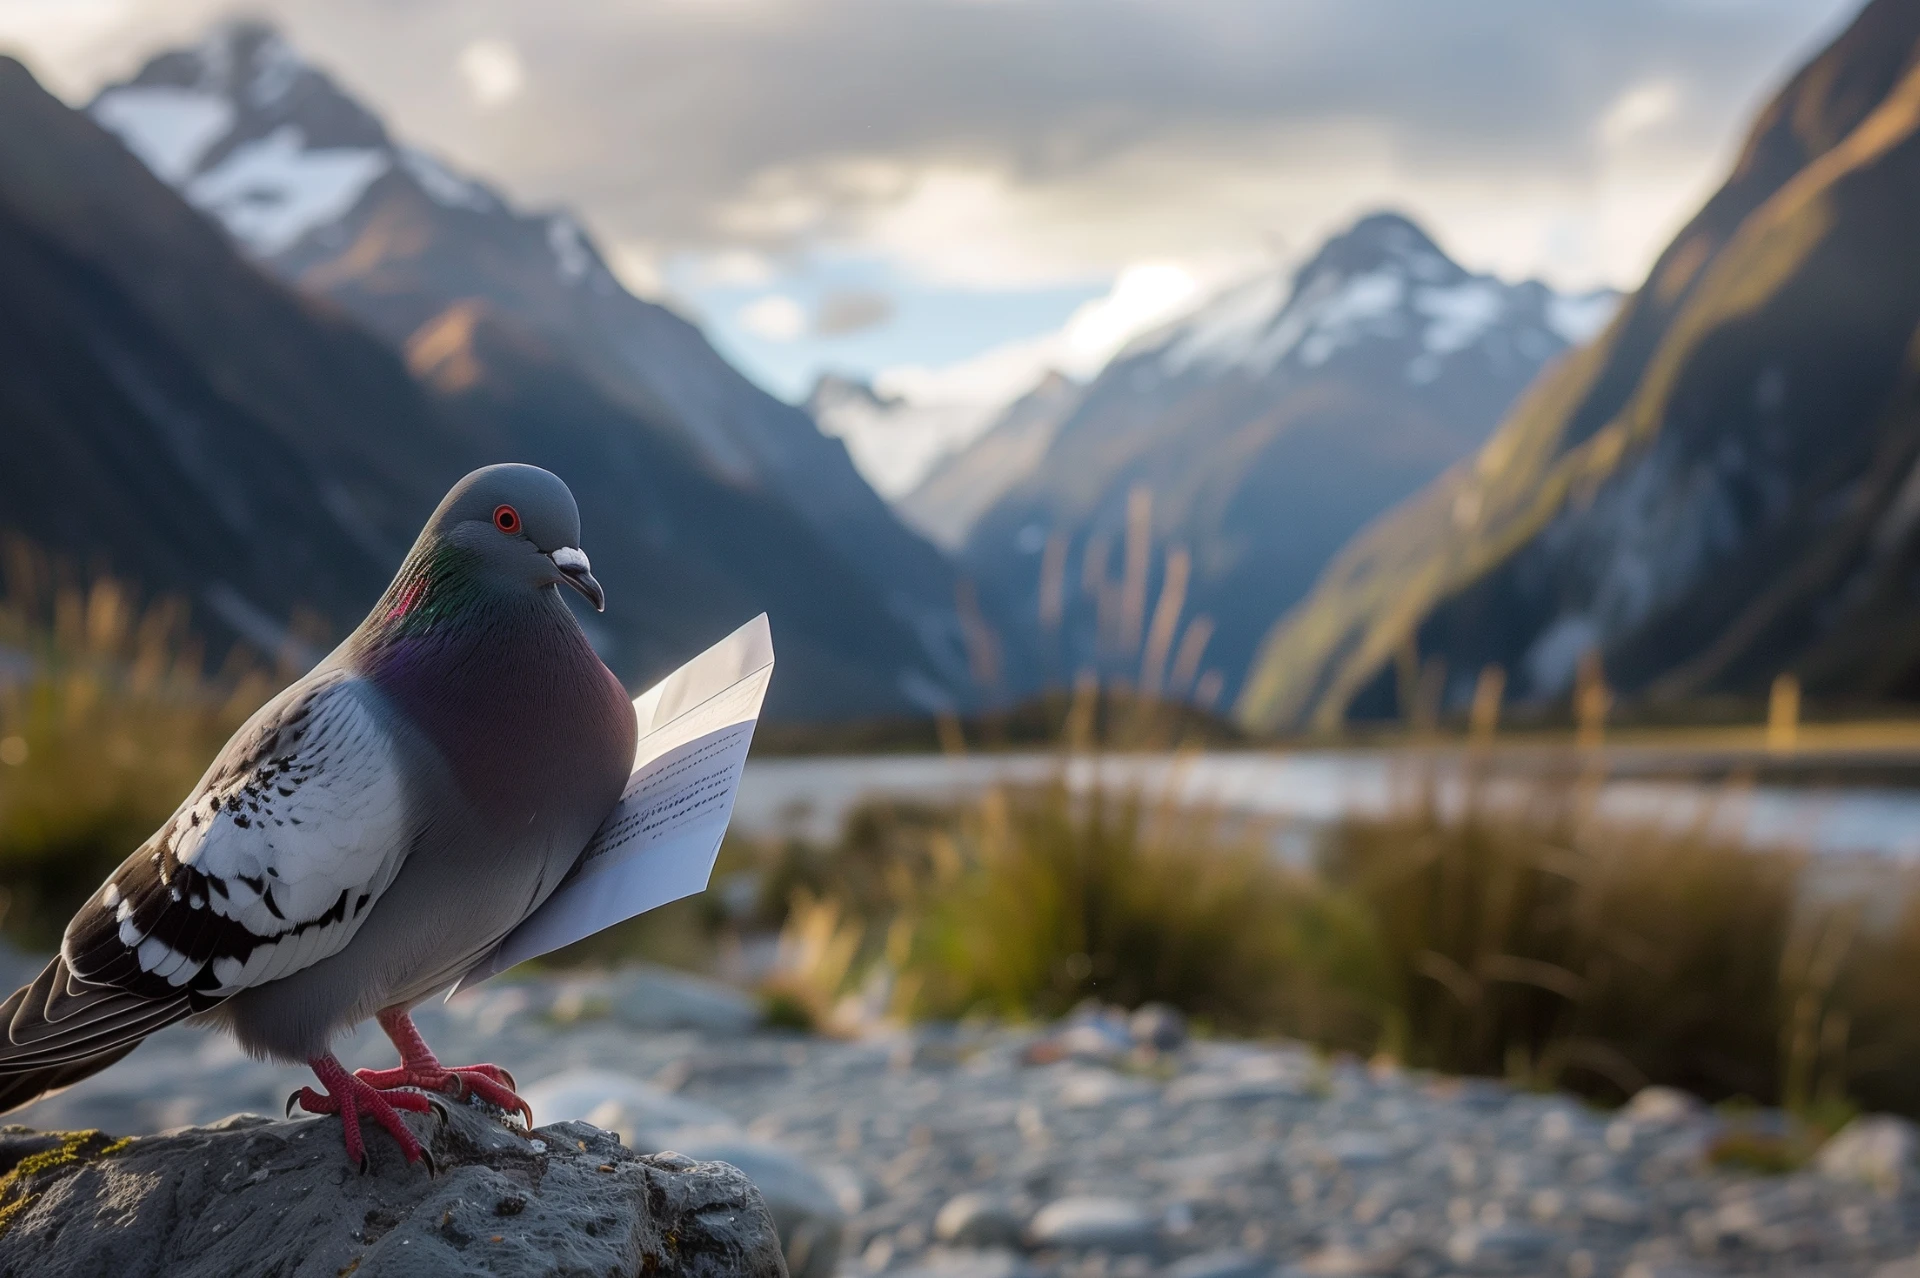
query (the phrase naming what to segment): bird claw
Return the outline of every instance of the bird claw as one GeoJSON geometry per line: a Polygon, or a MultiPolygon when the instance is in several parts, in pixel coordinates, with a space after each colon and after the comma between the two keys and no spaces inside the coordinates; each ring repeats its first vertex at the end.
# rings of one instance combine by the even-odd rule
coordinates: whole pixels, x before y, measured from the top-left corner
{"type": "Polygon", "coordinates": [[[361,1118],[370,1118],[388,1132],[410,1164],[428,1156],[426,1149],[401,1120],[399,1111],[425,1113],[431,1107],[427,1097],[418,1092],[404,1091],[386,1092],[347,1072],[329,1055],[313,1062],[317,1076],[327,1088],[325,1095],[303,1088],[293,1098],[310,1113],[341,1115],[344,1139],[348,1158],[358,1164],[363,1175],[371,1169],[360,1128],[361,1118]]]}
{"type": "Polygon", "coordinates": [[[288,1119],[292,1118],[295,1105],[300,1101],[304,1089],[295,1089],[288,1097],[285,1103],[284,1110],[285,1115],[288,1119]]]}
{"type": "Polygon", "coordinates": [[[430,1148],[423,1146],[420,1152],[420,1156],[425,1166],[426,1171],[430,1178],[437,1178],[439,1174],[439,1167],[437,1161],[430,1148]]]}
{"type": "Polygon", "coordinates": [[[396,1068],[381,1070],[361,1069],[353,1077],[390,1098],[403,1095],[448,1096],[460,1101],[473,1096],[503,1111],[520,1114],[529,1130],[535,1126],[531,1107],[514,1089],[513,1076],[503,1068],[488,1064],[459,1067],[446,1067],[429,1058],[406,1063],[396,1068]],[[417,1093],[397,1089],[421,1089],[417,1093]]]}

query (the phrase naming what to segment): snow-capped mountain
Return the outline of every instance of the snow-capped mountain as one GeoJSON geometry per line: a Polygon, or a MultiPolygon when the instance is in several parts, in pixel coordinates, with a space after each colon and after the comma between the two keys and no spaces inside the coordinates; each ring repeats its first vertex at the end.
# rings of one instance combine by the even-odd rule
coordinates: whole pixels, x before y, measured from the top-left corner
{"type": "Polygon", "coordinates": [[[580,223],[566,212],[521,212],[494,189],[391,137],[381,122],[265,25],[236,22],[218,25],[199,46],[160,53],[127,82],[103,88],[88,111],[189,202],[219,220],[240,246],[301,290],[328,297],[402,349],[431,331],[456,307],[482,302],[496,322],[520,328],[646,429],[675,436],[725,480],[786,502],[919,639],[925,669],[901,676],[921,694],[964,679],[952,570],[937,550],[904,526],[859,475],[840,442],[823,436],[805,413],[766,394],[728,365],[693,324],[626,291],[580,223]]]}
{"type": "Polygon", "coordinates": [[[309,656],[287,626],[295,610],[322,617],[343,634],[378,595],[457,466],[464,441],[385,343],[269,279],[233,251],[229,241],[90,121],[43,90],[17,61],[0,61],[0,351],[0,529],[70,563],[105,567],[147,592],[188,603],[197,635],[218,647],[243,638],[265,655],[309,656]]]}
{"type": "Polygon", "coordinates": [[[1599,656],[1610,684],[1626,698],[1762,697],[1778,673],[1794,671],[1810,696],[1851,703],[1920,699],[1920,370],[1913,339],[1920,326],[1920,257],[1912,249],[1920,218],[1920,9],[1907,0],[1874,0],[1761,111],[1726,183],[1678,234],[1603,336],[1548,372],[1476,455],[1373,524],[1335,559],[1308,599],[1267,639],[1238,711],[1255,728],[1335,728],[1345,717],[1400,713],[1395,667],[1410,653],[1445,670],[1447,703],[1462,707],[1484,665],[1502,666],[1511,698],[1544,704],[1565,696],[1583,657],[1599,656]]]}
{"type": "Polygon", "coordinates": [[[1146,359],[1152,376],[1169,379],[1235,374],[1252,380],[1287,373],[1297,377],[1341,359],[1363,359],[1380,372],[1392,367],[1409,386],[1427,386],[1470,370],[1499,375],[1518,366],[1530,372],[1560,348],[1592,338],[1611,316],[1619,297],[1610,291],[1571,296],[1557,294],[1536,280],[1512,285],[1490,276],[1471,274],[1443,254],[1418,226],[1398,215],[1377,213],[1330,242],[1297,274],[1266,273],[1221,293],[1192,314],[1138,340],[1115,362],[1146,359]]]}
{"type": "Polygon", "coordinates": [[[1057,425],[1033,471],[980,516],[968,534],[962,563],[1008,615],[1039,618],[1045,590],[1063,591],[1064,615],[1054,669],[1094,665],[1118,674],[1141,675],[1147,595],[1157,597],[1171,552],[1185,551],[1189,569],[1170,617],[1192,626],[1211,683],[1231,695],[1266,628],[1304,594],[1328,558],[1365,523],[1475,449],[1548,360],[1594,332],[1612,314],[1612,294],[1564,298],[1538,282],[1510,283],[1464,270],[1403,216],[1378,213],[1332,239],[1297,271],[1250,278],[1122,350],[1057,425]],[[1065,546],[1066,557],[1047,569],[1049,544],[1065,546]]]}

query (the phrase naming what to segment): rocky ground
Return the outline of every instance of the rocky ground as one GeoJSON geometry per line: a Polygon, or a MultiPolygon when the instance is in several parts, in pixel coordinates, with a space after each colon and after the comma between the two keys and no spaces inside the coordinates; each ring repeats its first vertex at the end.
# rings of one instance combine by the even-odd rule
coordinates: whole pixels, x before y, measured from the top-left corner
{"type": "Polygon", "coordinates": [[[529,1133],[509,1130],[479,1109],[456,1106],[406,1120],[437,1168],[429,1178],[391,1147],[373,1154],[365,1174],[350,1173],[340,1162],[337,1132],[312,1120],[289,1122],[246,1114],[171,1134],[114,1139],[99,1133],[40,1133],[0,1127],[0,1277],[9,1278],[337,1278],[443,1278],[671,1274],[686,1278],[780,1278],[780,1239],[760,1198],[737,1167],[664,1155],[635,1155],[610,1134],[584,1123],[554,1123],[529,1133]]]}
{"type": "MultiPolygon", "coordinates": [[[[542,1123],[579,1118],[619,1133],[627,1147],[734,1162],[763,1190],[799,1278],[860,1275],[1235,1278],[1295,1274],[1506,1274],[1665,1278],[1696,1274],[1920,1276],[1920,1144],[1898,1120],[1863,1120],[1798,1172],[1765,1175],[1715,1165],[1711,1151],[1741,1144],[1766,1152],[1783,1122],[1767,1113],[1730,1119],[1656,1088],[1619,1113],[1600,1113],[1570,1098],[1323,1060],[1293,1045],[1188,1040],[1172,1016],[1087,1016],[1047,1030],[932,1030],[844,1042],[763,1031],[740,996],[652,970],[617,977],[491,985],[418,1017],[446,1061],[495,1060],[516,1072],[542,1123]]],[[[36,1128],[98,1127],[117,1136],[210,1121],[240,1110],[275,1114],[304,1073],[247,1060],[222,1036],[170,1030],[103,1075],[12,1117],[36,1128]]],[[[374,1033],[347,1044],[351,1064],[390,1064],[393,1054],[374,1033]]]]}

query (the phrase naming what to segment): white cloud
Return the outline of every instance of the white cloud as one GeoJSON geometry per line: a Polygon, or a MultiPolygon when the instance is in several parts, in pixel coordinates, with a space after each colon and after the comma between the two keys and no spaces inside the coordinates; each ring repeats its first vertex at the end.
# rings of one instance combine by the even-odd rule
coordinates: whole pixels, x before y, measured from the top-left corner
{"type": "Polygon", "coordinates": [[[72,102],[84,100],[98,82],[102,48],[116,46],[124,42],[124,29],[138,19],[132,0],[0,0],[0,51],[21,56],[45,86],[72,102]]]}
{"type": "Polygon", "coordinates": [[[1004,343],[965,359],[942,365],[901,365],[883,370],[874,379],[875,389],[924,407],[955,406],[970,408],[977,414],[972,424],[982,427],[999,408],[1032,388],[1051,370],[1080,379],[1091,378],[1129,341],[1188,310],[1217,279],[1217,273],[1197,271],[1192,265],[1166,261],[1135,262],[1121,270],[1107,293],[1078,307],[1059,329],[1038,336],[1004,343]]]}
{"type": "Polygon", "coordinates": [[[1680,115],[1681,95],[1677,86],[1669,79],[1638,84],[1619,96],[1600,118],[1596,129],[1599,139],[1608,146],[1618,146],[1631,141],[1638,136],[1675,120],[1680,115]]]}
{"type": "Polygon", "coordinates": [[[808,330],[808,319],[805,311],[795,299],[779,294],[773,294],[759,299],[741,308],[737,316],[740,323],[748,332],[770,341],[785,342],[796,340],[808,330]]]}
{"type": "Polygon", "coordinates": [[[1005,343],[968,358],[942,365],[902,365],[882,370],[872,381],[877,393],[904,402],[878,414],[844,413],[823,425],[847,441],[859,468],[883,495],[893,499],[911,490],[940,457],[974,440],[1012,400],[1033,389],[1048,372],[1059,371],[1081,380],[1093,376],[1127,341],[1184,311],[1201,294],[1201,282],[1192,268],[1169,260],[1133,263],[1121,271],[1106,294],[1080,305],[1059,329],[1031,338],[1005,343]]]}
{"type": "Polygon", "coordinates": [[[875,389],[883,394],[897,396],[920,406],[953,405],[972,407],[983,417],[1033,387],[1065,351],[1061,332],[1054,332],[1034,338],[1005,343],[962,360],[940,365],[907,364],[884,369],[873,378],[875,389]]]}
{"type": "Polygon", "coordinates": [[[1192,304],[1200,286],[1192,273],[1174,262],[1149,262],[1131,266],[1122,272],[1107,296],[1081,305],[1066,323],[1061,336],[1069,358],[1062,370],[1080,376],[1096,371],[1131,338],[1173,317],[1192,304]]]}
{"type": "MultiPolygon", "coordinates": [[[[1860,0],[1619,0],[1613,5],[1541,5],[1532,0],[1478,0],[1459,6],[1404,0],[1279,5],[1266,0],[1194,0],[1182,5],[1081,0],[1004,4],[962,0],[777,0],[621,5],[595,0],[408,0],[247,0],[411,138],[494,180],[523,202],[576,207],[612,240],[646,241],[656,261],[745,251],[776,263],[821,250],[878,259],[928,282],[986,289],[1111,280],[1131,262],[1173,260],[1205,273],[1267,254],[1276,235],[1295,253],[1363,210],[1398,204],[1421,218],[1471,265],[1572,286],[1636,283],[1676,218],[1723,174],[1754,107],[1860,0]],[[512,117],[472,107],[512,101],[512,117]],[[530,94],[526,66],[539,67],[539,94],[530,94]]],[[[164,43],[188,40],[233,0],[0,0],[0,35],[23,45],[37,70],[73,99],[164,43]]]]}
{"type": "Polygon", "coordinates": [[[695,273],[700,284],[715,287],[763,287],[771,283],[778,274],[773,262],[764,254],[745,248],[727,248],[701,256],[695,273]]]}
{"type": "Polygon", "coordinates": [[[653,298],[658,297],[666,291],[664,275],[660,265],[657,249],[651,245],[630,240],[616,240],[603,246],[608,267],[620,282],[630,291],[639,296],[653,298]]]}
{"type": "Polygon", "coordinates": [[[456,60],[456,67],[474,103],[484,109],[499,107],[519,96],[525,85],[525,72],[518,49],[510,41],[495,37],[473,40],[461,50],[456,60]]]}

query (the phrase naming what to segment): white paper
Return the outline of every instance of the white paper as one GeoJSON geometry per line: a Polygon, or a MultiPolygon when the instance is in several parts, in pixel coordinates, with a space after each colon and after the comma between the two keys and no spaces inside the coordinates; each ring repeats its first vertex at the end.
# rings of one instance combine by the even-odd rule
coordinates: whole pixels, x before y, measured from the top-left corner
{"type": "Polygon", "coordinates": [[[620,799],[581,854],[572,871],[551,896],[455,985],[454,994],[519,963],[706,888],[725,832],[774,661],[769,623],[763,613],[634,700],[639,732],[633,771],[620,799]]]}

